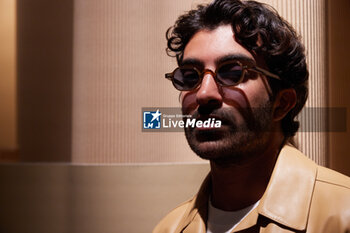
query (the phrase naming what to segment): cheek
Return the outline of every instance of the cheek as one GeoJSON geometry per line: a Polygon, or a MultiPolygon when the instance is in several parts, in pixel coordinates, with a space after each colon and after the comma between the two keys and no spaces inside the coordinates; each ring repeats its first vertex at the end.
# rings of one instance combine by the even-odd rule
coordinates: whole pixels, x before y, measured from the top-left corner
{"type": "Polygon", "coordinates": [[[238,88],[223,88],[223,95],[224,103],[227,105],[236,107],[241,108],[245,108],[249,107],[249,101],[247,96],[243,90],[238,88]]]}
{"type": "MultiPolygon", "coordinates": [[[[233,87],[226,87],[222,88],[223,102],[223,107],[227,107],[245,108],[249,108],[261,106],[261,103],[264,103],[269,100],[268,90],[266,88],[261,78],[253,80],[249,80],[237,86],[233,87]]],[[[183,91],[180,96],[180,100],[182,105],[182,112],[185,114],[193,114],[196,109],[197,109],[198,105],[196,98],[196,92],[187,92],[183,91]]]]}
{"type": "Polygon", "coordinates": [[[269,87],[264,84],[264,80],[260,78],[256,78],[258,79],[249,80],[243,83],[232,89],[227,89],[225,92],[225,99],[233,101],[237,103],[240,107],[247,108],[252,108],[261,106],[262,103],[264,103],[269,100],[269,93],[267,88],[269,87]]]}
{"type": "Polygon", "coordinates": [[[183,114],[191,114],[196,110],[197,106],[196,97],[196,93],[194,92],[182,92],[180,97],[182,106],[182,110],[183,114]]]}

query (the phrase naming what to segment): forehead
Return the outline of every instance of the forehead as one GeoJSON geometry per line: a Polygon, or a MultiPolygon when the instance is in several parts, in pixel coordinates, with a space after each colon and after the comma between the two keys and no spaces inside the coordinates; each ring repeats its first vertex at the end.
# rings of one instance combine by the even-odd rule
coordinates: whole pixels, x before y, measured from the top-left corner
{"type": "Polygon", "coordinates": [[[183,59],[194,59],[199,60],[206,66],[214,66],[216,61],[225,56],[230,55],[238,55],[246,57],[255,60],[252,54],[246,49],[239,44],[235,39],[234,34],[230,25],[222,25],[213,30],[202,30],[196,33],[185,47],[183,59]]]}

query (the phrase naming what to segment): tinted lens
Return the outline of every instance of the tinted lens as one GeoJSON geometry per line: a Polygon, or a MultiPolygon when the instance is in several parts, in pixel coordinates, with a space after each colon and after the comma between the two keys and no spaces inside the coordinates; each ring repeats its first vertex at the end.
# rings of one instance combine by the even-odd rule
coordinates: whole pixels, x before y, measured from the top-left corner
{"type": "Polygon", "coordinates": [[[239,62],[235,62],[235,61],[230,63],[224,64],[220,67],[218,68],[217,75],[217,79],[224,85],[235,85],[240,82],[243,74],[243,70],[242,66],[239,62]]]}
{"type": "Polygon", "coordinates": [[[175,87],[179,90],[190,90],[194,88],[198,84],[199,80],[199,76],[198,72],[195,69],[191,68],[179,68],[174,72],[174,76],[173,81],[175,87]]]}

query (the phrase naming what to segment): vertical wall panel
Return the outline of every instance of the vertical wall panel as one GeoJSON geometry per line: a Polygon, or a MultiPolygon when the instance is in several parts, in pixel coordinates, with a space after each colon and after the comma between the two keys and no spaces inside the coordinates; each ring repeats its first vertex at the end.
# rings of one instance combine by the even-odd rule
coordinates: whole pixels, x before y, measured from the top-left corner
{"type": "MultiPolygon", "coordinates": [[[[92,0],[76,0],[74,8],[74,56],[73,89],[73,162],[131,163],[136,162],[174,162],[199,161],[189,148],[182,133],[141,133],[141,107],[174,107],[179,106],[177,93],[169,82],[163,78],[165,72],[172,70],[176,66],[175,60],[167,57],[165,53],[166,42],[165,37],[165,30],[173,24],[178,15],[194,7],[200,1],[161,1],[141,0],[136,2],[124,0],[117,1],[109,0],[96,1],[92,0]]],[[[296,29],[301,34],[307,50],[310,73],[310,95],[307,107],[324,106],[326,93],[325,86],[325,5],[324,0],[296,0],[292,1],[278,0],[266,0],[265,2],[275,7],[296,29]]],[[[326,147],[325,136],[317,131],[298,134],[298,141],[302,150],[320,164],[324,164],[326,147]]]]}
{"type": "Polygon", "coordinates": [[[17,116],[16,105],[16,50],[16,14],[15,16],[16,2],[12,0],[0,0],[0,42],[1,40],[0,49],[0,161],[13,161],[17,159],[16,153],[18,149],[17,136],[17,127],[16,120],[17,116]]]}
{"type": "Polygon", "coordinates": [[[50,1],[42,0],[17,0],[17,71],[18,111],[18,137],[21,161],[44,162],[70,161],[71,153],[72,85],[72,67],[73,9],[73,0],[50,1]]]}
{"type": "MultiPolygon", "coordinates": [[[[326,61],[327,57],[326,32],[326,8],[324,0],[295,0],[291,1],[277,0],[264,0],[276,9],[287,21],[291,23],[296,30],[301,36],[304,44],[306,48],[307,60],[310,75],[309,80],[309,97],[306,104],[307,108],[327,107],[327,90],[326,61]]],[[[326,165],[327,145],[327,132],[301,132],[297,134],[296,140],[300,149],[311,158],[319,164],[326,165]]],[[[306,121],[301,122],[308,128],[321,129],[319,125],[325,116],[317,115],[312,115],[313,111],[308,111],[306,121]]]]}
{"type": "Polygon", "coordinates": [[[330,155],[329,162],[330,167],[350,176],[350,160],[349,151],[350,133],[349,129],[350,115],[349,111],[350,107],[350,82],[349,63],[350,43],[349,45],[350,32],[348,29],[350,25],[350,17],[349,13],[350,9],[350,1],[346,0],[338,0],[336,1],[328,1],[328,17],[329,21],[328,25],[329,45],[329,90],[330,93],[329,98],[330,105],[334,107],[345,107],[347,110],[347,131],[334,133],[330,134],[330,155]]]}
{"type": "Polygon", "coordinates": [[[198,160],[189,149],[182,133],[141,133],[141,107],[179,107],[178,94],[169,81],[164,79],[164,73],[174,69],[176,65],[175,60],[167,57],[165,53],[166,42],[165,37],[165,32],[183,10],[191,8],[192,1],[153,1],[149,0],[133,1],[123,0],[119,1],[109,0],[98,1],[92,0],[75,0],[74,46],[73,139],[73,162],[150,162],[173,161],[194,161],[198,160]]]}

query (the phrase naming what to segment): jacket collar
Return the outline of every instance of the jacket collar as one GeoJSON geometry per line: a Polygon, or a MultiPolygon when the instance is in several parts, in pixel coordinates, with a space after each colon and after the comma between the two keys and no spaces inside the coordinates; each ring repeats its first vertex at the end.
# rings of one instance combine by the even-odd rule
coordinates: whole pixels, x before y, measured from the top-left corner
{"type": "MultiPolygon", "coordinates": [[[[265,216],[273,221],[293,229],[300,230],[304,230],[306,227],[314,186],[316,178],[317,166],[298,150],[290,146],[284,146],[281,151],[278,158],[270,180],[266,190],[257,208],[258,214],[265,216]]],[[[187,209],[182,222],[178,227],[178,232],[180,232],[188,226],[194,224],[205,232],[205,227],[207,216],[207,207],[211,184],[210,175],[208,175],[202,185],[196,197],[191,201],[188,209],[187,209]]]]}

